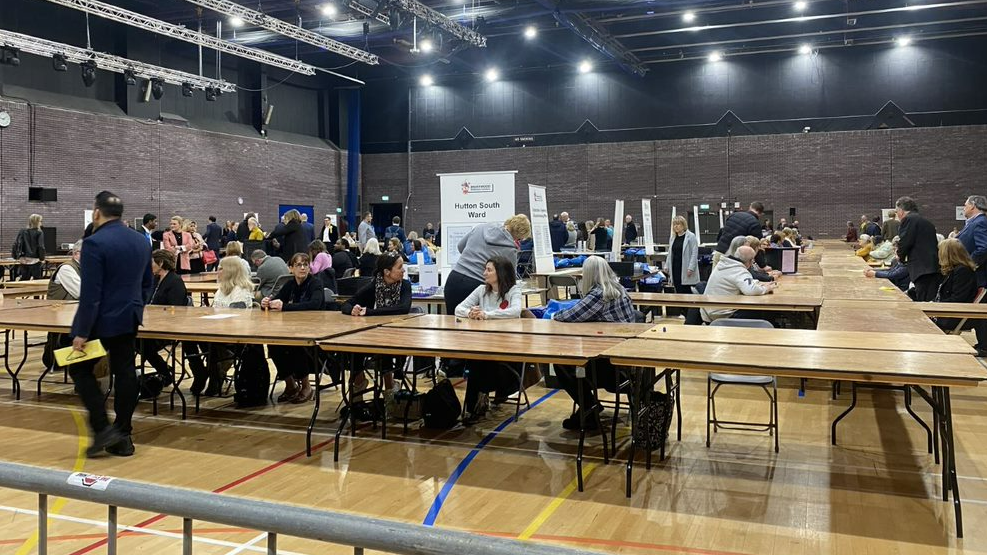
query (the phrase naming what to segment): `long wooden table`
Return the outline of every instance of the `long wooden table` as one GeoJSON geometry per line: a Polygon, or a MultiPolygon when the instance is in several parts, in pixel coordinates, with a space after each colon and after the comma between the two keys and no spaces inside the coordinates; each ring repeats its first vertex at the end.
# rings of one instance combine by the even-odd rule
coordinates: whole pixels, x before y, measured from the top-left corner
{"type": "Polygon", "coordinates": [[[0,290],[0,294],[8,298],[26,298],[47,295],[48,287],[47,280],[41,283],[13,282],[16,283],[24,283],[24,285],[13,287],[5,287],[0,290]]]}
{"type": "Polygon", "coordinates": [[[475,320],[446,315],[423,315],[417,318],[399,321],[386,324],[384,328],[395,328],[425,330],[440,330],[478,332],[496,332],[503,333],[584,337],[628,338],[635,337],[652,328],[652,324],[598,322],[570,323],[558,322],[551,320],[527,318],[475,320]]]}
{"type": "Polygon", "coordinates": [[[806,297],[790,295],[772,294],[757,296],[733,295],[709,295],[675,294],[644,292],[631,292],[629,295],[633,304],[640,306],[692,307],[742,309],[754,309],[767,311],[788,312],[814,312],[822,306],[822,299],[817,297],[806,297]]]}
{"type": "MultiPolygon", "coordinates": [[[[914,390],[930,404],[935,416],[935,429],[941,438],[943,458],[943,490],[952,492],[957,536],[963,536],[961,505],[955,462],[955,450],[950,399],[950,387],[974,387],[987,378],[987,369],[970,354],[910,350],[914,347],[914,337],[893,338],[895,349],[882,350],[877,365],[872,349],[819,346],[814,342],[799,345],[777,346],[790,338],[790,333],[776,334],[777,330],[738,330],[745,334],[760,331],[766,336],[778,335],[762,344],[676,340],[630,339],[603,352],[616,365],[638,367],[673,368],[691,371],[754,375],[768,375],[887,384],[902,384],[914,390]]],[[[835,336],[824,336],[823,345],[834,345],[835,336]]],[[[649,336],[666,336],[666,332],[650,332],[649,336]]]]}

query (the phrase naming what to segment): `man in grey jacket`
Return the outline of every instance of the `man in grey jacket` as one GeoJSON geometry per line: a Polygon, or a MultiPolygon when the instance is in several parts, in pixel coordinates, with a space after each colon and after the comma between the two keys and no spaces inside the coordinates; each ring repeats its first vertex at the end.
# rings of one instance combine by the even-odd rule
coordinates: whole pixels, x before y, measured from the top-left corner
{"type": "MultiPolygon", "coordinates": [[[[718,295],[763,295],[771,293],[777,286],[776,282],[761,283],[754,279],[749,270],[756,254],[750,246],[740,246],[733,256],[724,257],[714,268],[707,283],[704,294],[709,296],[718,295]]],[[[762,319],[762,315],[759,311],[728,309],[710,309],[702,308],[701,312],[704,322],[710,322],[722,318],[743,318],[762,319]]]]}
{"type": "Polygon", "coordinates": [[[367,242],[370,239],[375,237],[374,227],[371,225],[372,219],[372,212],[367,212],[358,227],[358,239],[361,252],[365,249],[367,242]]]}
{"type": "Polygon", "coordinates": [[[284,260],[279,257],[270,257],[262,250],[258,249],[251,253],[251,258],[254,264],[257,268],[257,277],[259,281],[258,294],[259,299],[272,296],[276,293],[273,289],[279,278],[286,275],[290,275],[289,270],[284,260]]]}

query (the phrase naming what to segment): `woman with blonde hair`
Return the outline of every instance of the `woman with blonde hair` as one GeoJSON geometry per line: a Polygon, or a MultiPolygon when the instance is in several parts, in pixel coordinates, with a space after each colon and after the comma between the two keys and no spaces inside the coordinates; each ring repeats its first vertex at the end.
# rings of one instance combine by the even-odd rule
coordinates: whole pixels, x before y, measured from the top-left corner
{"type": "Polygon", "coordinates": [[[170,229],[164,232],[161,245],[162,249],[169,251],[177,257],[177,274],[187,274],[191,272],[190,254],[194,246],[194,241],[191,234],[185,230],[185,220],[181,217],[176,215],[171,218],[170,223],[170,229]]]}
{"type": "Polygon", "coordinates": [[[516,269],[518,257],[518,242],[531,237],[531,223],[525,214],[516,214],[502,223],[483,223],[476,226],[465,235],[456,246],[446,246],[458,249],[460,256],[447,280],[444,291],[447,314],[453,314],[457,306],[464,300],[478,287],[484,284],[483,272],[487,261],[496,257],[506,258],[516,269]]]}
{"type": "Polygon", "coordinates": [[[694,233],[689,231],[687,221],[683,216],[676,216],[672,221],[673,236],[670,242],[670,246],[663,271],[672,283],[676,293],[688,294],[692,292],[692,286],[699,283],[698,256],[698,241],[694,233]]]}
{"type": "Polygon", "coordinates": [[[213,306],[219,308],[242,308],[251,309],[254,296],[254,285],[250,278],[250,274],[245,270],[244,265],[237,262],[238,258],[228,257],[220,261],[219,267],[218,286],[213,302],[213,306]]]}
{"type": "Polygon", "coordinates": [[[281,257],[288,261],[297,253],[307,254],[307,246],[308,242],[302,224],[300,213],[297,210],[293,209],[286,212],[283,217],[283,225],[279,226],[267,235],[271,239],[276,239],[281,246],[281,257]]]}
{"type": "Polygon", "coordinates": [[[45,258],[44,233],[41,228],[43,217],[38,214],[30,214],[28,221],[28,227],[19,231],[16,237],[12,250],[12,257],[18,259],[20,280],[38,279],[42,278],[42,263],[45,258]]]}
{"type": "Polygon", "coordinates": [[[201,273],[205,271],[205,265],[202,259],[202,254],[205,247],[205,242],[202,236],[197,231],[197,223],[193,220],[185,220],[183,230],[189,233],[192,238],[192,245],[189,253],[190,269],[190,273],[195,274],[201,273]]]}
{"type": "MultiPolygon", "coordinates": [[[[364,248],[363,253],[359,259],[359,273],[361,277],[373,276],[375,270],[378,257],[382,254],[380,248],[377,238],[369,238],[364,248]]],[[[393,237],[388,241],[400,247],[400,239],[393,237]]]]}
{"type": "Polygon", "coordinates": [[[224,260],[227,258],[239,260],[248,276],[251,274],[250,266],[246,259],[243,258],[243,244],[238,241],[230,241],[227,245],[224,260]]]}
{"type": "MultiPolygon", "coordinates": [[[[938,244],[938,261],[942,278],[934,302],[970,303],[976,298],[978,286],[975,273],[976,265],[961,242],[956,239],[945,239],[938,244]]],[[[954,318],[940,318],[935,321],[939,327],[945,331],[952,331],[960,321],[954,318]]]]}

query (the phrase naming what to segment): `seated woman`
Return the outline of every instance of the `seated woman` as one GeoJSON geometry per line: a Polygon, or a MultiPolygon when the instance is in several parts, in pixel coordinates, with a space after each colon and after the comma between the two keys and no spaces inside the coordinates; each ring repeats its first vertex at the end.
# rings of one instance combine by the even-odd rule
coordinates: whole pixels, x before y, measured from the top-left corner
{"type": "Polygon", "coordinates": [[[250,241],[264,241],[265,237],[264,233],[257,222],[256,218],[249,218],[247,222],[249,233],[247,240],[250,241]]]}
{"type": "Polygon", "coordinates": [[[417,264],[417,253],[422,253],[423,260],[424,264],[429,265],[434,263],[434,262],[428,248],[419,240],[414,240],[412,243],[413,249],[412,253],[410,253],[408,258],[410,263],[417,264]]]}
{"type": "Polygon", "coordinates": [[[388,241],[387,250],[390,253],[394,253],[398,255],[407,263],[409,260],[405,251],[405,248],[397,238],[392,238],[388,241]]]}
{"type": "MultiPolygon", "coordinates": [[[[404,261],[398,254],[389,252],[379,256],[372,277],[372,281],[359,290],[350,300],[343,304],[341,313],[357,317],[381,315],[397,315],[410,313],[412,302],[412,290],[410,282],[404,279],[404,261]]],[[[351,377],[351,390],[354,398],[359,398],[361,393],[367,386],[362,368],[354,368],[351,377]]],[[[386,357],[382,360],[385,371],[398,369],[404,365],[404,357],[386,357]]],[[[385,375],[385,384],[389,391],[392,381],[391,373],[385,375]]]]}
{"type": "MultiPolygon", "coordinates": [[[[938,261],[943,277],[934,302],[972,303],[977,294],[976,265],[961,242],[956,239],[946,239],[939,243],[938,250],[938,261]]],[[[936,323],[939,328],[945,331],[953,331],[959,323],[959,319],[953,318],[937,318],[936,323]]],[[[975,322],[970,321],[971,328],[975,322]]]]}
{"type": "Polygon", "coordinates": [[[337,278],[342,278],[347,270],[355,267],[348,251],[349,247],[349,243],[343,239],[339,239],[334,246],[334,251],[332,255],[332,267],[334,268],[337,278]]]}
{"type": "Polygon", "coordinates": [[[370,238],[365,245],[363,253],[359,260],[359,272],[361,276],[373,276],[378,258],[381,254],[379,243],[376,238],[370,238]]]}
{"type": "MultiPolygon", "coordinates": [[[[225,258],[219,262],[218,286],[212,305],[216,308],[230,308],[251,309],[253,305],[253,295],[254,285],[244,267],[234,258],[225,258]]],[[[210,344],[210,355],[207,365],[206,371],[197,373],[193,366],[193,382],[190,390],[195,393],[205,390],[209,393],[217,392],[221,390],[226,373],[232,361],[233,355],[225,345],[210,344]]]]}
{"type": "Polygon", "coordinates": [[[766,258],[763,249],[763,240],[753,236],[747,236],[745,244],[755,250],[755,258],[750,268],[750,272],[755,279],[765,282],[772,281],[781,275],[780,271],[774,270],[766,264],[766,258]]]}
{"type": "Polygon", "coordinates": [[[243,257],[243,244],[238,241],[231,241],[227,244],[224,259],[229,258],[235,260],[239,260],[239,262],[243,267],[249,277],[251,272],[250,265],[243,257]]]}
{"type": "Polygon", "coordinates": [[[797,246],[797,237],[792,229],[787,227],[782,230],[781,236],[782,236],[781,246],[787,248],[793,248],[797,246]]]}
{"type": "Polygon", "coordinates": [[[858,248],[855,252],[855,255],[860,257],[866,260],[874,246],[871,240],[871,236],[867,234],[863,234],[859,236],[858,244],[858,248]]]}
{"type": "Polygon", "coordinates": [[[408,234],[408,235],[403,245],[404,251],[407,256],[411,259],[414,251],[413,245],[414,241],[419,239],[417,232],[413,231],[408,234]]]}
{"type": "MultiPolygon", "coordinates": [[[[521,289],[517,284],[516,273],[512,263],[504,257],[494,257],[486,262],[483,273],[484,284],[479,286],[463,301],[455,308],[455,315],[460,318],[467,318],[476,320],[521,318],[522,300],[521,289]]],[[[469,361],[465,364],[469,371],[464,405],[467,409],[463,424],[471,424],[486,413],[488,402],[487,392],[496,391],[496,399],[503,399],[518,390],[518,380],[515,374],[520,374],[523,365],[516,363],[510,363],[513,373],[501,363],[490,361],[469,361]]]]}
{"type": "Polygon", "coordinates": [[[314,240],[308,244],[308,254],[311,260],[310,271],[311,274],[318,275],[326,269],[332,267],[332,258],[328,255],[326,245],[320,240],[314,240]]]}
{"type": "MultiPolygon", "coordinates": [[[[149,305],[178,306],[188,306],[189,298],[183,279],[176,272],[177,258],[172,252],[162,249],[152,252],[151,265],[152,273],[154,277],[154,286],[149,305]]],[[[141,346],[141,352],[144,358],[156,371],[165,385],[172,383],[174,379],[171,369],[164,359],[160,356],[159,351],[169,342],[160,340],[144,339],[141,346]]],[[[182,350],[187,355],[192,355],[188,358],[190,367],[193,373],[204,373],[204,366],[202,360],[197,355],[200,347],[196,342],[182,342],[182,350]]]]}
{"type": "MultiPolygon", "coordinates": [[[[555,313],[552,319],[562,322],[590,322],[595,321],[629,323],[634,322],[636,314],[630,298],[605,260],[598,256],[591,256],[584,262],[582,279],[578,285],[583,298],[574,306],[555,313]]],[[[598,424],[596,416],[602,409],[598,402],[594,388],[584,383],[582,400],[578,396],[576,370],[574,366],[555,365],[555,369],[560,386],[572,397],[580,410],[562,422],[564,429],[575,430],[580,429],[580,412],[585,416],[587,429],[595,429],[598,424]]],[[[595,361],[595,387],[614,391],[617,383],[617,370],[606,358],[595,361]]]]}
{"type": "MultiPolygon", "coordinates": [[[[262,298],[261,307],[266,310],[283,311],[323,310],[325,301],[323,287],[319,278],[310,273],[310,257],[304,253],[295,253],[289,261],[289,270],[294,278],[285,283],[275,296],[262,298]]],[[[309,373],[313,371],[313,363],[310,350],[302,347],[268,345],[268,353],[277,368],[278,377],[286,382],[285,390],[278,398],[279,402],[303,403],[311,400],[314,394],[309,381],[309,373]]]]}
{"type": "Polygon", "coordinates": [[[850,243],[856,243],[858,239],[858,233],[856,228],[852,221],[847,221],[847,228],[846,233],[844,238],[845,242],[850,243]]]}
{"type": "Polygon", "coordinates": [[[770,236],[769,243],[769,248],[782,248],[783,246],[782,242],[783,240],[781,233],[775,232],[770,236]]]}

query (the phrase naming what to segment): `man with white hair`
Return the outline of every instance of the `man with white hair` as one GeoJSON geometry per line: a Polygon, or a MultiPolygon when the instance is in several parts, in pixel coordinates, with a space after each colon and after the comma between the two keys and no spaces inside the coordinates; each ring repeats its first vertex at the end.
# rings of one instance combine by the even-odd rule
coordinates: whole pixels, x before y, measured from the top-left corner
{"type": "Polygon", "coordinates": [[[70,249],[71,259],[60,265],[49,280],[47,298],[53,300],[78,300],[81,288],[81,267],[80,263],[83,240],[78,240],[70,249]]]}
{"type": "MultiPolygon", "coordinates": [[[[709,296],[720,295],[750,295],[757,296],[771,293],[777,286],[776,282],[759,283],[751,274],[749,270],[756,255],[755,250],[745,245],[739,247],[733,255],[722,257],[720,261],[714,268],[707,283],[704,294],[709,296]]],[[[702,308],[700,312],[704,321],[708,323],[721,318],[744,318],[761,319],[762,315],[759,311],[728,309],[710,309],[702,308]]]]}
{"type": "Polygon", "coordinates": [[[629,214],[625,216],[625,225],[623,241],[626,244],[631,244],[636,240],[638,236],[638,232],[636,224],[633,221],[633,216],[629,214]]]}

